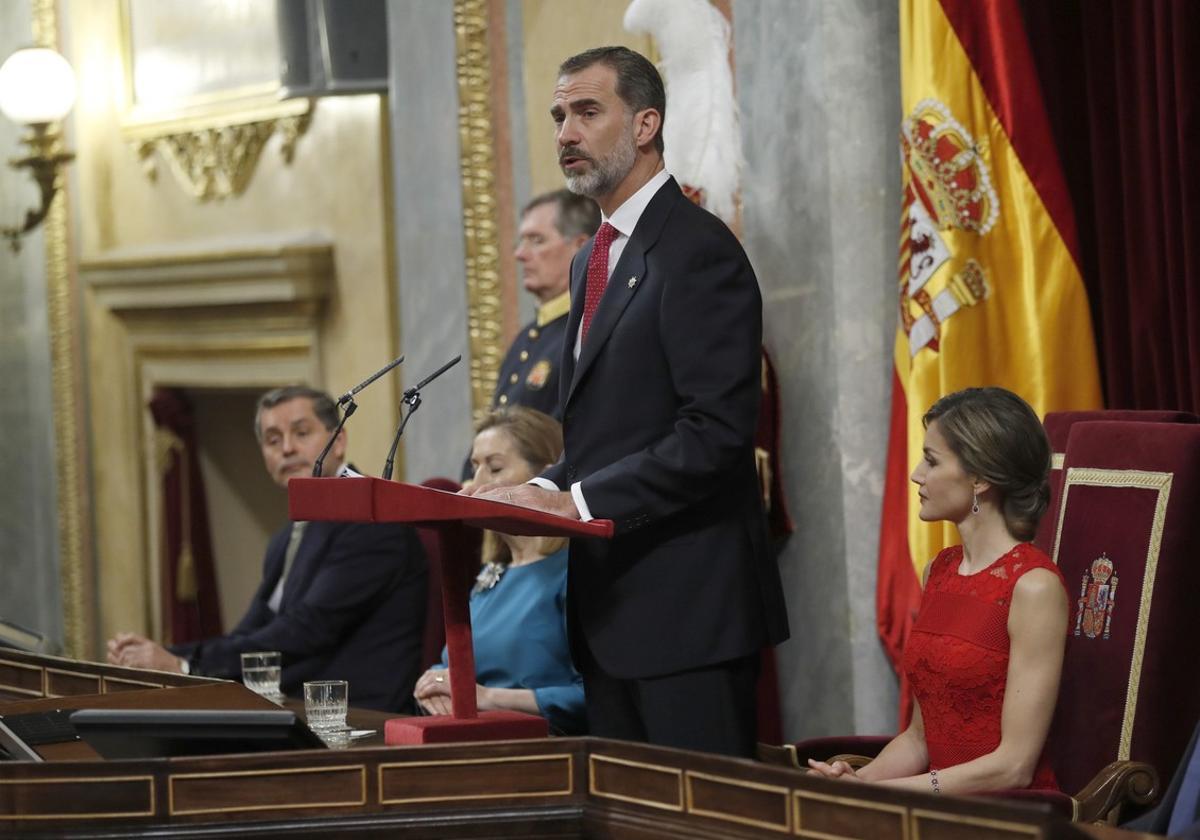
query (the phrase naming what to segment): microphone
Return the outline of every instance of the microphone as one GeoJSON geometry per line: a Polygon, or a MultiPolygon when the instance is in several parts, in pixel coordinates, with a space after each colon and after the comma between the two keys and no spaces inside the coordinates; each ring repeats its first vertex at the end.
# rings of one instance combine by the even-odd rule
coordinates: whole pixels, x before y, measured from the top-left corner
{"type": "Polygon", "coordinates": [[[461,359],[461,354],[453,358],[424,379],[404,392],[401,403],[409,406],[400,423],[389,450],[382,474],[383,480],[390,480],[392,475],[395,455],[401,435],[408,421],[421,403],[420,390],[458,363],[461,359]]]}
{"type": "Polygon", "coordinates": [[[338,398],[337,405],[342,406],[352,402],[355,395],[380,377],[400,364],[404,361],[404,356],[401,355],[338,398]]]}
{"type": "Polygon", "coordinates": [[[402,355],[397,358],[361,382],[337,400],[337,406],[344,408],[344,412],[320,454],[314,462],[312,476],[321,477],[324,461],[349,417],[356,411],[357,405],[352,398],[358,393],[383,375],[403,362],[405,357],[402,355]]]}

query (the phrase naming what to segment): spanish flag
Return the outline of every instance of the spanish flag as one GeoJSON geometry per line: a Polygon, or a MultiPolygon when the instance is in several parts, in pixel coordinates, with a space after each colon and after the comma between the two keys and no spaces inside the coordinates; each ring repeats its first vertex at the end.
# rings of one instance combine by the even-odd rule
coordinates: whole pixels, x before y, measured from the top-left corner
{"type": "MultiPolygon", "coordinates": [[[[1100,407],[1101,395],[1089,309],[1079,267],[1073,216],[1017,0],[901,0],[902,174],[903,198],[898,269],[899,319],[894,348],[894,381],[877,588],[878,633],[897,667],[918,605],[923,569],[940,549],[958,540],[950,523],[921,523],[915,488],[907,478],[923,451],[922,415],[940,396],[969,386],[996,385],[1018,392],[1039,412],[1100,407]]],[[[908,719],[908,699],[902,700],[902,720],[908,719]]]]}

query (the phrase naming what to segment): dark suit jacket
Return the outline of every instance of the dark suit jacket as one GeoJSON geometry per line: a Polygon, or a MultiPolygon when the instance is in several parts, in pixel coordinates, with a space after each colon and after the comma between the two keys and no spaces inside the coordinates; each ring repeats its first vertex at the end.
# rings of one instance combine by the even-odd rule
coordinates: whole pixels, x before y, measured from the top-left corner
{"type": "Polygon", "coordinates": [[[615,267],[576,364],[572,346],[581,321],[589,243],[576,256],[572,268],[572,306],[564,343],[562,390],[565,448],[562,460],[543,475],[564,490],[578,480],[593,517],[614,519],[617,535],[611,540],[571,540],[568,592],[573,633],[582,634],[600,666],[612,676],[627,679],[674,673],[747,655],[787,637],[787,621],[777,567],[768,547],[752,443],[760,397],[761,302],[756,279],[740,244],[722,221],[686,200],[672,178],[650,201],[615,267]]]}
{"type": "Polygon", "coordinates": [[[174,652],[188,659],[197,673],[240,680],[240,653],[275,649],[283,654],[282,690],[289,695],[301,697],[305,680],[344,679],[349,681],[351,705],[397,712],[407,707],[419,672],[427,590],[427,564],[419,541],[413,529],[395,524],[354,524],[312,521],[308,524],[285,585],[278,615],[267,604],[282,572],[291,523],[273,535],[266,551],[262,581],[245,615],[229,634],[175,647],[174,652]]]}
{"type": "MultiPolygon", "coordinates": [[[[1120,827],[1128,829],[1165,835],[1168,829],[1187,768],[1200,744],[1200,723],[1198,723],[1163,798],[1153,810],[1120,827]]],[[[1183,833],[1175,836],[1190,838],[1200,838],[1200,807],[1192,813],[1183,833]]]]}

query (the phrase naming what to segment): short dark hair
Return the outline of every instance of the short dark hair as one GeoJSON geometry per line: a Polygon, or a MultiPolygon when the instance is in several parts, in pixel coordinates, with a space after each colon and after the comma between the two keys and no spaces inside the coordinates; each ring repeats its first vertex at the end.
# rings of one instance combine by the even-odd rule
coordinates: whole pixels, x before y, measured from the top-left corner
{"type": "Polygon", "coordinates": [[[260,396],[256,408],[254,419],[254,429],[257,441],[262,442],[262,433],[260,418],[263,411],[298,398],[306,398],[311,400],[313,411],[326,430],[331,431],[336,427],[339,420],[335,401],[325,392],[305,386],[293,385],[273,389],[260,396]]]}
{"type": "Polygon", "coordinates": [[[661,153],[665,150],[662,129],[665,124],[666,98],[664,83],[654,64],[637,52],[621,46],[609,46],[590,49],[566,59],[559,67],[559,76],[573,75],[595,64],[602,64],[613,69],[616,74],[616,93],[633,114],[652,107],[660,114],[660,127],[654,139],[655,148],[661,153]]]}
{"type": "Polygon", "coordinates": [[[983,479],[998,491],[1006,526],[1013,538],[1025,541],[1032,539],[1049,502],[1048,476],[1051,465],[1051,448],[1042,424],[1032,407],[1015,393],[999,387],[967,388],[942,397],[923,416],[925,428],[936,420],[940,432],[968,475],[983,479]]]}
{"type": "Polygon", "coordinates": [[[581,235],[588,237],[593,236],[601,223],[601,214],[598,205],[589,197],[576,194],[564,188],[554,191],[543,193],[530,200],[521,210],[522,217],[538,206],[553,204],[556,210],[555,227],[565,240],[581,235]]]}

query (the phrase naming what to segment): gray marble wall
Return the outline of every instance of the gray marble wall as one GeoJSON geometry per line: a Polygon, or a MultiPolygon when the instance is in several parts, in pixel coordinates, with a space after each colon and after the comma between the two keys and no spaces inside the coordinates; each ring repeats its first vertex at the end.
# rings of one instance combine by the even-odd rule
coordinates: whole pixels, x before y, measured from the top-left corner
{"type": "Polygon", "coordinates": [[[401,348],[406,357],[401,373],[405,387],[411,386],[456,354],[463,354],[463,361],[424,391],[422,406],[404,432],[405,477],[415,482],[437,475],[457,478],[472,438],[466,308],[466,288],[458,134],[458,105],[452,4],[419,0],[389,0],[388,8],[391,67],[390,125],[393,174],[394,231],[401,348]]]}
{"type": "MultiPolygon", "coordinates": [[[[47,326],[43,239],[39,231],[24,238],[21,253],[13,255],[5,242],[0,244],[0,431],[0,473],[5,479],[0,494],[0,616],[50,636],[58,644],[62,639],[62,609],[58,570],[57,513],[49,340],[47,326]]],[[[12,226],[24,218],[25,210],[37,204],[38,194],[27,174],[0,165],[0,226],[12,226]]],[[[0,62],[16,49],[32,42],[31,4],[27,2],[0,3],[0,62]]],[[[9,119],[0,116],[0,160],[18,156],[20,131],[9,119]]]]}
{"type": "Polygon", "coordinates": [[[896,684],[874,632],[874,582],[883,470],[885,461],[894,312],[899,170],[896,136],[899,119],[898,17],[895,4],[869,0],[735,0],[733,5],[737,80],[746,163],[743,181],[744,240],[764,293],[766,343],[781,380],[784,476],[796,530],[780,558],[794,635],[779,651],[786,735],[793,739],[824,734],[895,731],[896,684]]]}

